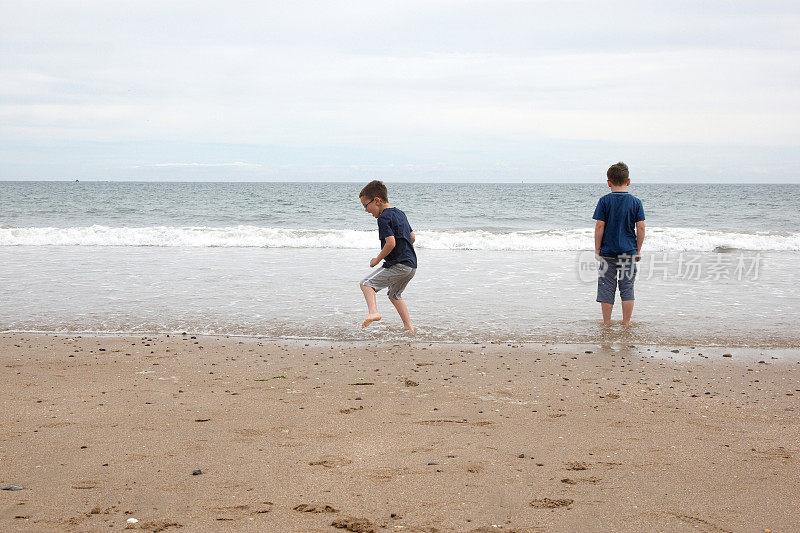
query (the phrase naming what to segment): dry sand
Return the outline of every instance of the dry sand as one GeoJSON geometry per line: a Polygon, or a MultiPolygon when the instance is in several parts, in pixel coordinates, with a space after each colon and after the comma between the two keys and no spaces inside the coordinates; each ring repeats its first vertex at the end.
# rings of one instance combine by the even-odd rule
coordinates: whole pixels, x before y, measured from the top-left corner
{"type": "Polygon", "coordinates": [[[482,344],[468,345],[292,342],[182,335],[122,338],[7,334],[0,339],[2,366],[0,484],[23,487],[0,492],[0,531],[102,531],[123,529],[130,517],[138,520],[130,529],[202,531],[344,531],[429,531],[800,531],[800,368],[796,351],[677,348],[482,344]]]}

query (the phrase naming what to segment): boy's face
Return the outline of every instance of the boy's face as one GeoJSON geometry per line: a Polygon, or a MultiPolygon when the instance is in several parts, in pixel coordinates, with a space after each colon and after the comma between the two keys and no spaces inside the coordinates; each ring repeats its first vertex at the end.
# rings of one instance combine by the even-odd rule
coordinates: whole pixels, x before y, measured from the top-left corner
{"type": "Polygon", "coordinates": [[[381,199],[376,197],[371,199],[367,197],[360,197],[361,204],[367,212],[373,215],[373,217],[378,218],[380,214],[381,199]]]}

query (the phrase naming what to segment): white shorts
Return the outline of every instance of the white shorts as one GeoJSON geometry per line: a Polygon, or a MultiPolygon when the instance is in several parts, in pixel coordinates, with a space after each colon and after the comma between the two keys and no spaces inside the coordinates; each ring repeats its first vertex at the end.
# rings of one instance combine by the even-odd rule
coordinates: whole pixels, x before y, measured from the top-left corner
{"type": "Polygon", "coordinates": [[[391,299],[402,299],[401,295],[408,283],[415,275],[416,269],[404,264],[397,263],[389,267],[379,267],[368,276],[361,281],[360,285],[372,287],[376,292],[384,288],[388,288],[388,297],[391,299]]]}

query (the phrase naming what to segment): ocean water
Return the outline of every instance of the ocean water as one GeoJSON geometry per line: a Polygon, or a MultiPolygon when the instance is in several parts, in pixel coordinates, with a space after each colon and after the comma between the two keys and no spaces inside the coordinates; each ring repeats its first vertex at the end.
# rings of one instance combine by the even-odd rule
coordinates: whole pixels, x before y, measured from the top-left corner
{"type": "MultiPolygon", "coordinates": [[[[365,330],[359,327],[366,310],[357,282],[370,271],[368,262],[379,250],[375,219],[363,211],[357,196],[361,183],[198,183],[4,182],[0,184],[0,330],[115,333],[190,332],[287,338],[346,339],[402,338],[399,318],[382,292],[378,301],[385,320],[365,330]]],[[[636,288],[637,299],[632,328],[602,327],[593,270],[593,211],[598,198],[609,191],[605,184],[411,184],[389,183],[391,203],[406,213],[416,233],[420,269],[404,294],[421,340],[463,342],[590,342],[604,340],[635,343],[764,346],[800,346],[800,299],[797,266],[800,255],[800,185],[633,185],[628,190],[642,199],[647,217],[647,235],[636,288]]]]}

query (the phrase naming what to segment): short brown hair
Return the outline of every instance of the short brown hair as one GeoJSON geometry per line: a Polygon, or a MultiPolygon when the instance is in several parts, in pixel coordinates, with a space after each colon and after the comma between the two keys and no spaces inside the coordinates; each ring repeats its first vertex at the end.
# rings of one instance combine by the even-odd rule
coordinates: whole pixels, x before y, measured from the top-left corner
{"type": "Polygon", "coordinates": [[[373,180],[364,187],[359,194],[359,198],[365,198],[374,199],[376,196],[385,202],[388,202],[388,192],[386,187],[380,180],[373,180]]]}
{"type": "Polygon", "coordinates": [[[629,178],[629,170],[627,165],[623,162],[619,162],[609,167],[607,174],[607,178],[612,184],[617,185],[625,185],[629,178]]]}

